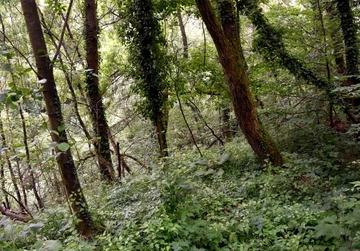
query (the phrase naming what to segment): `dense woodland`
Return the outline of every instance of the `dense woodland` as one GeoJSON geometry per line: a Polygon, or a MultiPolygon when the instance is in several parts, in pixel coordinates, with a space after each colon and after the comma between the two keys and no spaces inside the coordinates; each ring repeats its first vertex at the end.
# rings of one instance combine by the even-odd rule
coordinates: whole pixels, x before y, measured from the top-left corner
{"type": "Polygon", "coordinates": [[[360,74],[359,69],[360,1],[347,0],[106,0],[0,0],[0,250],[193,250],[360,250],[360,74]]]}

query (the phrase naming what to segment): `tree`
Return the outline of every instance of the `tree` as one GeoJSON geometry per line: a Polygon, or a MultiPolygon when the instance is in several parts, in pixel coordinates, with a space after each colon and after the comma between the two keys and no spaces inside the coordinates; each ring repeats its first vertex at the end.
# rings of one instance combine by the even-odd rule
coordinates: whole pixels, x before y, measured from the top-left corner
{"type": "Polygon", "coordinates": [[[50,132],[53,141],[57,143],[56,151],[57,155],[56,159],[60,170],[67,195],[71,202],[71,206],[77,218],[80,220],[77,224],[78,231],[85,237],[89,237],[92,232],[92,223],[91,216],[88,210],[87,204],[80,185],[67,138],[66,130],[65,130],[59,97],[57,91],[53,73],[53,65],[49,58],[39,17],[35,0],[21,0],[21,4],[29,37],[36,63],[37,75],[40,83],[43,84],[43,95],[50,124],[50,132]]]}
{"type": "Polygon", "coordinates": [[[268,23],[268,21],[262,13],[261,9],[254,1],[244,0],[239,0],[237,4],[238,9],[245,13],[257,30],[258,35],[255,39],[255,48],[269,61],[278,63],[285,68],[296,77],[307,81],[326,93],[331,103],[338,104],[349,118],[353,122],[358,122],[357,118],[351,113],[341,97],[333,92],[334,86],[332,83],[317,76],[315,72],[305,66],[301,61],[294,57],[286,50],[285,45],[282,39],[282,34],[268,23]]]}
{"type": "Polygon", "coordinates": [[[249,81],[245,71],[245,64],[239,37],[238,23],[234,13],[234,8],[230,0],[218,1],[218,7],[221,19],[222,27],[217,18],[214,10],[209,0],[196,0],[196,3],[205,24],[213,40],[217,50],[220,62],[223,68],[226,79],[230,89],[230,93],[236,117],[241,129],[255,153],[263,164],[268,158],[272,164],[278,166],[282,165],[282,158],[268,133],[260,122],[256,110],[256,106],[249,89],[249,81]]]}
{"type": "Polygon", "coordinates": [[[95,136],[94,145],[98,156],[101,178],[104,180],[112,180],[114,175],[111,157],[108,134],[108,124],[105,115],[105,111],[101,95],[99,89],[99,81],[98,77],[99,71],[98,38],[98,23],[96,13],[97,13],[95,0],[85,0],[85,26],[86,48],[86,59],[87,63],[86,76],[86,88],[88,99],[90,105],[91,117],[95,136]]]}
{"type": "MultiPolygon", "coordinates": [[[[358,66],[359,60],[359,51],[358,40],[356,34],[357,32],[354,20],[354,16],[351,9],[349,0],[336,0],[336,5],[338,12],[345,48],[346,69],[346,73],[349,77],[345,84],[345,85],[349,86],[354,85],[359,83],[359,79],[357,75],[359,74],[359,70],[358,66]]],[[[356,107],[360,105],[360,98],[356,98],[351,100],[352,105],[356,107]]]]}
{"type": "Polygon", "coordinates": [[[130,25],[125,27],[128,41],[127,44],[130,50],[131,63],[134,69],[132,70],[131,75],[136,81],[134,90],[141,95],[145,99],[142,105],[141,110],[143,115],[151,120],[156,129],[157,137],[160,149],[160,157],[164,157],[168,155],[166,134],[168,121],[168,112],[166,106],[168,98],[166,79],[166,56],[162,47],[165,47],[165,43],[159,23],[155,15],[155,11],[151,0],[134,0],[128,6],[127,21],[130,25]]]}

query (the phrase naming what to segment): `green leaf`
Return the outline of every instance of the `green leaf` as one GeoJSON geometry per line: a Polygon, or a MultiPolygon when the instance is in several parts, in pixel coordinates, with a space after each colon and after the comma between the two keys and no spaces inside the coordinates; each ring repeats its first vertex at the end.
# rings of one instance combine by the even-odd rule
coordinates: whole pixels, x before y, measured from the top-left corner
{"type": "Polygon", "coordinates": [[[224,170],[223,169],[219,169],[215,174],[215,175],[220,177],[224,174],[224,170]]]}
{"type": "Polygon", "coordinates": [[[229,155],[231,154],[228,153],[220,155],[219,160],[217,164],[219,165],[223,164],[226,160],[229,160],[227,159],[231,156],[229,155]]]}
{"type": "Polygon", "coordinates": [[[3,217],[0,221],[0,226],[3,225],[9,221],[11,219],[8,217],[3,217]]]}
{"type": "Polygon", "coordinates": [[[62,243],[61,245],[60,241],[56,240],[48,240],[44,242],[43,241],[42,247],[38,250],[41,251],[57,251],[62,249],[62,243]]]}
{"type": "Polygon", "coordinates": [[[39,240],[32,246],[32,250],[33,249],[41,251],[57,251],[62,249],[62,245],[61,245],[60,241],[56,240],[49,240],[43,241],[39,240]]]}
{"type": "Polygon", "coordinates": [[[64,125],[60,125],[59,127],[58,125],[57,131],[60,132],[64,131],[65,130],[65,126],[64,125]]]}
{"type": "Polygon", "coordinates": [[[55,130],[50,131],[53,133],[54,133],[54,134],[59,136],[59,132],[55,130]]]}
{"type": "Polygon", "coordinates": [[[2,103],[6,101],[6,93],[0,93],[0,103],[2,103]]]}
{"type": "Polygon", "coordinates": [[[60,151],[64,152],[68,150],[70,147],[70,145],[68,143],[64,142],[63,142],[59,144],[58,143],[57,147],[60,151]]]}
{"type": "Polygon", "coordinates": [[[33,223],[35,224],[30,224],[28,227],[30,230],[36,232],[41,229],[44,225],[43,223],[33,223]]]}
{"type": "Polygon", "coordinates": [[[1,68],[2,68],[7,71],[9,72],[13,72],[13,70],[10,64],[3,64],[1,68]]]}
{"type": "Polygon", "coordinates": [[[338,225],[334,224],[322,224],[314,227],[315,231],[315,236],[317,237],[324,236],[327,240],[331,238],[338,238],[343,234],[346,232],[344,228],[338,225]]]}

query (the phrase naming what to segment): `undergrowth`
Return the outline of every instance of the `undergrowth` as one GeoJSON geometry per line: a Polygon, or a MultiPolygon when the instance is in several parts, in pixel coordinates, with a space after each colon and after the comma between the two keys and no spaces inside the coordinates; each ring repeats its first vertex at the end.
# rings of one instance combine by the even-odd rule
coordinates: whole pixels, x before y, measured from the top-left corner
{"type": "Polygon", "coordinates": [[[170,250],[350,250],[360,249],[360,223],[359,164],[356,158],[360,146],[346,135],[341,136],[318,130],[318,140],[301,142],[285,142],[283,147],[285,163],[283,167],[261,166],[254,158],[248,147],[238,147],[244,142],[237,138],[218,152],[208,150],[200,160],[195,153],[177,154],[144,173],[129,177],[112,185],[99,185],[91,191],[86,191],[95,225],[101,225],[100,231],[90,240],[82,240],[77,234],[74,228],[75,219],[69,214],[67,209],[56,206],[37,215],[31,223],[24,224],[5,218],[0,219],[0,250],[170,250]]]}

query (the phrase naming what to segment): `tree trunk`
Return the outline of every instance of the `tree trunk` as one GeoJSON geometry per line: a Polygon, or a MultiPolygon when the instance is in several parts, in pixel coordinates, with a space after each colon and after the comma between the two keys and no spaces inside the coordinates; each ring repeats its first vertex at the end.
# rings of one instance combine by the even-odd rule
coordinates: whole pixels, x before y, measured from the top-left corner
{"type": "MultiPolygon", "coordinates": [[[[345,48],[346,69],[346,73],[349,77],[345,84],[348,86],[355,85],[360,82],[357,76],[359,73],[358,62],[359,64],[359,53],[358,40],[356,34],[357,32],[355,24],[354,17],[353,13],[351,9],[349,0],[336,0],[336,5],[338,13],[340,20],[340,24],[342,31],[345,48]]],[[[349,102],[355,107],[360,106],[360,98],[356,97],[349,102]]],[[[348,102],[350,100],[345,100],[348,102]]]]}
{"type": "Polygon", "coordinates": [[[222,108],[221,110],[221,114],[220,118],[221,122],[221,132],[222,136],[227,142],[231,141],[232,137],[232,133],[230,123],[230,108],[222,108]]]}
{"type": "Polygon", "coordinates": [[[157,112],[155,120],[155,127],[157,135],[157,137],[160,149],[160,158],[168,156],[168,152],[167,147],[168,149],[166,135],[167,129],[168,119],[166,114],[160,110],[160,111],[157,112]]]}
{"type": "Polygon", "coordinates": [[[177,10],[177,15],[178,23],[181,33],[183,48],[183,58],[187,59],[188,57],[188,41],[186,33],[185,26],[183,22],[183,21],[180,9],[177,10]]]}
{"type": "MultiPolygon", "coordinates": [[[[78,98],[76,94],[73,86],[73,82],[71,76],[66,68],[61,54],[59,53],[58,58],[60,65],[60,67],[63,73],[71,95],[72,99],[73,106],[73,110],[78,121],[87,139],[94,145],[96,154],[95,155],[101,163],[108,167],[108,170],[112,170],[112,167],[109,162],[105,160],[103,156],[100,153],[98,145],[98,140],[94,140],[94,136],[91,135],[88,130],[83,119],[80,114],[78,98]]],[[[85,104],[85,106],[89,107],[88,103],[81,86],[78,82],[77,88],[79,89],[82,100],[85,104]]],[[[71,57],[69,52],[63,42],[63,51],[66,56],[66,60],[70,61],[72,66],[74,64],[71,57]]],[[[50,33],[48,35],[52,41],[54,46],[57,47],[57,43],[54,35],[50,33]]],[[[66,22],[66,26],[70,37],[73,39],[71,32],[67,23],[66,22]]],[[[51,29],[45,26],[45,20],[43,20],[43,25],[45,29],[51,29]]],[[[77,54],[81,59],[78,49],[77,54]]],[[[65,23],[67,19],[63,18],[65,23]]],[[[81,65],[85,68],[84,64],[81,65]]],[[[56,40],[59,42],[61,40],[56,40]]],[[[105,177],[101,179],[106,179],[105,177]]],[[[74,46],[77,48],[77,45],[74,46]]]]}
{"type": "Polygon", "coordinates": [[[8,147],[6,138],[1,117],[0,118],[0,130],[2,147],[5,152],[4,156],[5,156],[6,161],[9,171],[11,180],[14,187],[15,192],[17,201],[20,209],[23,210],[26,208],[23,208],[22,199],[19,187],[17,182],[18,178],[16,178],[14,170],[8,155],[7,150],[8,152],[8,147]]]}
{"type": "MultiPolygon", "coordinates": [[[[330,28],[330,36],[332,41],[332,45],[333,53],[335,60],[336,72],[341,75],[345,74],[346,70],[345,59],[344,60],[343,47],[343,42],[341,38],[341,35],[340,28],[337,23],[336,25],[332,25],[330,28]]],[[[326,7],[326,11],[329,21],[333,23],[337,18],[337,14],[335,10],[334,9],[334,2],[329,2],[326,7]]]]}
{"type": "Polygon", "coordinates": [[[7,209],[11,208],[8,194],[4,191],[6,191],[5,188],[6,181],[5,176],[4,164],[1,160],[0,167],[0,172],[1,188],[3,196],[5,201],[0,201],[7,209]]]}
{"type": "Polygon", "coordinates": [[[88,99],[90,104],[91,116],[95,137],[95,147],[100,156],[98,156],[100,171],[102,180],[113,180],[114,174],[108,136],[108,126],[105,115],[105,111],[101,95],[99,91],[99,83],[98,72],[99,68],[98,45],[98,30],[96,5],[95,0],[85,0],[85,25],[86,47],[86,59],[87,63],[86,76],[86,81],[87,85],[86,88],[88,99]]]}
{"type": "Polygon", "coordinates": [[[152,0],[140,0],[129,2],[128,11],[128,21],[130,24],[128,32],[129,45],[132,63],[135,69],[132,73],[133,77],[137,81],[135,91],[145,98],[143,110],[143,115],[151,120],[155,128],[160,150],[160,157],[164,157],[168,156],[167,143],[166,135],[168,122],[168,110],[166,106],[168,99],[168,92],[166,80],[166,74],[167,62],[163,47],[166,46],[160,27],[159,22],[155,15],[152,0]]]}
{"type": "Polygon", "coordinates": [[[245,64],[240,43],[238,36],[238,27],[232,4],[230,0],[226,0],[219,2],[218,6],[222,23],[222,28],[217,18],[214,10],[209,0],[196,0],[197,5],[203,20],[213,40],[217,50],[220,62],[222,66],[230,89],[231,99],[233,104],[236,117],[241,129],[252,148],[259,158],[262,164],[266,163],[267,158],[274,165],[281,166],[283,162],[280,154],[269,135],[259,120],[256,111],[256,107],[250,92],[248,78],[244,69],[245,64]]]}
{"type": "MultiPolygon", "coordinates": [[[[37,10],[37,6],[35,0],[21,0],[22,9],[24,14],[25,21],[36,63],[38,80],[42,80],[43,86],[43,96],[45,101],[47,113],[49,118],[52,141],[59,143],[58,144],[62,143],[68,145],[67,135],[64,129],[63,118],[61,110],[61,106],[57,91],[53,73],[52,64],[49,58],[37,10]]],[[[56,148],[57,158],[56,158],[62,177],[63,182],[68,196],[71,200],[71,206],[75,214],[80,221],[77,224],[77,229],[83,236],[88,237],[92,234],[92,222],[88,207],[79,182],[76,170],[71,153],[69,149],[63,152],[57,147],[56,148]]]]}
{"type": "Polygon", "coordinates": [[[37,201],[39,208],[42,209],[44,208],[44,204],[41,198],[37,189],[36,182],[33,170],[30,161],[30,153],[28,144],[27,133],[26,124],[25,120],[21,103],[19,103],[18,106],[20,117],[21,117],[23,134],[23,141],[25,149],[26,157],[26,162],[29,180],[29,182],[34,193],[34,195],[37,201]]]}

